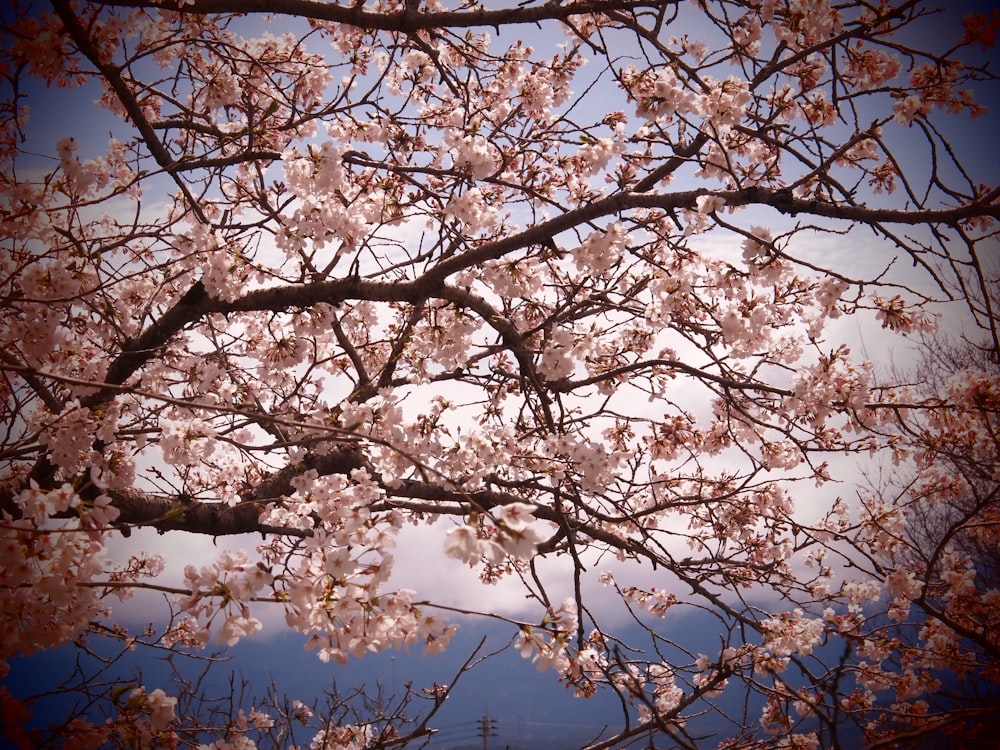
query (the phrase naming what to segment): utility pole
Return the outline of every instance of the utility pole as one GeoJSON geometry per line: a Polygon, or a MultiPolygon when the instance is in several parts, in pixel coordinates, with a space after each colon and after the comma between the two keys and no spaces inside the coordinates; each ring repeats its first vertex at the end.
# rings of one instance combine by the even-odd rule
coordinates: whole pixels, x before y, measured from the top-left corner
{"type": "Polygon", "coordinates": [[[483,741],[483,750],[489,750],[488,745],[488,738],[497,736],[496,728],[498,722],[484,714],[479,720],[479,731],[483,741]]]}

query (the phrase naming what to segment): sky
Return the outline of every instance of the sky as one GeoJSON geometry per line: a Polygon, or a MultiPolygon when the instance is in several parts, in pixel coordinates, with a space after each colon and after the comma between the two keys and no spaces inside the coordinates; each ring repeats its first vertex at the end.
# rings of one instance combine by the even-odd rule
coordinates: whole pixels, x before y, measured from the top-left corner
{"type": "MultiPolygon", "coordinates": [[[[430,726],[439,731],[428,743],[431,748],[481,747],[478,722],[484,715],[496,722],[497,738],[490,738],[491,746],[517,748],[548,747],[558,750],[600,733],[605,722],[615,727],[621,718],[612,700],[597,698],[583,703],[555,684],[553,673],[539,674],[532,665],[512,652],[482,664],[464,677],[430,726]]],[[[324,664],[302,649],[302,638],[288,632],[269,639],[246,639],[231,650],[231,663],[217,665],[214,685],[218,691],[224,690],[230,665],[255,686],[265,685],[273,676],[290,699],[298,697],[307,702],[338,684],[345,691],[363,686],[372,691],[379,682],[392,694],[400,694],[406,681],[413,681],[415,688],[435,683],[448,685],[481,636],[482,627],[467,627],[443,655],[424,657],[417,653],[372,654],[344,665],[324,664]]],[[[8,682],[13,692],[51,685],[52,671],[66,671],[72,654],[69,649],[63,656],[55,652],[15,665],[8,682]]],[[[142,657],[138,664],[122,665],[121,676],[131,678],[137,665],[143,668],[145,686],[150,689],[166,677],[166,670],[142,657]]],[[[499,648],[509,639],[495,628],[486,648],[499,648]]],[[[193,661],[189,666],[193,672],[201,666],[193,661]]]]}
{"type": "MultiPolygon", "coordinates": [[[[462,677],[429,727],[437,730],[426,746],[438,750],[459,750],[483,747],[478,724],[484,716],[496,724],[496,737],[489,737],[489,747],[514,750],[570,750],[610,729],[621,729],[622,716],[618,700],[606,691],[589,698],[575,698],[567,688],[556,684],[553,671],[541,672],[510,648],[474,667],[462,677]]],[[[406,682],[413,681],[414,690],[434,683],[450,685],[463,662],[471,655],[482,637],[487,637],[481,655],[500,649],[510,641],[510,631],[495,624],[458,620],[463,624],[451,645],[442,655],[424,656],[417,651],[370,654],[344,665],[324,664],[302,648],[302,637],[286,632],[244,640],[227,651],[228,661],[215,664],[202,688],[207,695],[225,694],[230,676],[234,671],[252,686],[243,708],[259,705],[260,691],[274,678],[287,698],[309,702],[336,686],[344,693],[363,687],[374,694],[381,685],[390,696],[402,694],[406,682]]],[[[66,647],[14,662],[7,683],[15,696],[50,688],[58,675],[71,675],[76,665],[77,649],[66,647]]],[[[678,609],[657,620],[647,619],[647,624],[672,639],[709,653],[717,646],[717,630],[711,617],[678,609]]],[[[101,679],[115,678],[151,688],[166,684],[170,672],[166,664],[141,650],[125,654],[101,679]]],[[[725,732],[727,725],[718,716],[708,715],[689,725],[705,735],[725,732]]],[[[53,696],[38,704],[39,717],[59,715],[72,696],[53,696]]],[[[645,639],[641,628],[635,626],[617,631],[624,643],[642,644],[645,639]]],[[[205,667],[202,661],[180,659],[175,662],[181,672],[193,678],[205,667]]],[[[722,709],[736,713],[742,704],[740,695],[732,691],[718,702],[722,709]]],[[[106,656],[117,652],[93,640],[91,646],[106,656]]]]}

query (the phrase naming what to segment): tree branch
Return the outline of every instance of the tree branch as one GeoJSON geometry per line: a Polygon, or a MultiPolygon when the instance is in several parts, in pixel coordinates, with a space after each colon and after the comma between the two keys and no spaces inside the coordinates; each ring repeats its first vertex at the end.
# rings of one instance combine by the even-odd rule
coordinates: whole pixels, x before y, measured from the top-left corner
{"type": "MultiPolygon", "coordinates": [[[[500,9],[482,9],[430,12],[422,11],[414,13],[409,6],[398,12],[386,13],[373,13],[364,10],[361,4],[344,5],[316,0],[192,0],[172,3],[171,11],[196,16],[227,13],[248,14],[280,14],[321,21],[335,22],[373,30],[411,32],[425,29],[446,28],[495,27],[502,25],[533,24],[547,20],[566,20],[573,16],[591,14],[604,14],[628,8],[634,11],[657,10],[662,6],[676,5],[678,0],[652,0],[636,3],[619,0],[578,0],[574,2],[548,2],[531,5],[522,4],[500,9]]],[[[102,5],[133,8],[162,8],[165,3],[160,0],[109,0],[102,5]]]]}

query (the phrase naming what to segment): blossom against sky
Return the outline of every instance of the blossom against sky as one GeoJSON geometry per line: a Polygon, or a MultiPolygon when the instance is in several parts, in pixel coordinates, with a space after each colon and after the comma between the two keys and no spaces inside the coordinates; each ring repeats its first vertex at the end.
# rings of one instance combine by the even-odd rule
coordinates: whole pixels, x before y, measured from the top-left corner
{"type": "MultiPolygon", "coordinates": [[[[12,423],[2,447],[6,568],[25,580],[1,589],[19,619],[3,657],[105,637],[161,653],[286,640],[270,634],[291,629],[317,662],[339,670],[380,653],[446,654],[480,628],[505,630],[511,653],[579,697],[607,694],[621,711],[617,742],[656,731],[692,744],[705,710],[742,740],[765,736],[813,747],[851,721],[874,741],[908,723],[933,731],[952,709],[937,698],[936,671],[991,665],[992,585],[972,551],[995,544],[991,463],[994,384],[985,355],[959,354],[950,377],[915,384],[905,370],[925,362],[933,335],[966,334],[970,346],[1000,347],[994,297],[996,194],[976,147],[953,123],[987,116],[970,89],[996,83],[984,57],[992,22],[932,14],[922,5],[836,7],[821,1],[692,3],[604,0],[489,8],[384,3],[353,7],[288,0],[263,35],[259,16],[227,16],[232,0],[191,0],[175,11],[132,0],[88,6],[58,1],[6,19],[3,222],[11,257],[3,260],[5,415],[12,423]],[[95,94],[102,112],[94,123],[26,125],[43,84],[95,94]],[[133,618],[162,602],[161,619],[137,637],[133,618]],[[726,700],[747,690],[751,727],[726,700]]],[[[105,693],[113,718],[101,731],[155,746],[206,720],[191,695],[151,683],[105,693]]],[[[402,720],[336,712],[309,716],[313,745],[357,746],[402,728],[402,720]]],[[[253,710],[223,745],[280,719],[253,710]]],[[[447,690],[420,686],[431,719],[447,690]]]]}

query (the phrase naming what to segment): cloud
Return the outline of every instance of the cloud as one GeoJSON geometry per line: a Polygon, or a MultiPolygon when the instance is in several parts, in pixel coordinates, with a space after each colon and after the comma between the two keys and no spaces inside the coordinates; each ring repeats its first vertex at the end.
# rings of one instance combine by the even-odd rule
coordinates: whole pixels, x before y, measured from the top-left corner
{"type": "MultiPolygon", "coordinates": [[[[446,522],[438,522],[430,525],[408,526],[401,531],[395,553],[394,569],[388,583],[388,588],[407,588],[416,591],[418,600],[426,599],[455,609],[484,611],[516,619],[537,616],[541,609],[538,599],[530,598],[524,585],[516,575],[507,576],[492,583],[484,583],[480,578],[481,566],[470,567],[447,556],[444,552],[444,537],[450,525],[446,522]]],[[[572,592],[572,570],[568,557],[539,561],[539,568],[546,581],[546,587],[550,595],[557,603],[572,592]]]]}

